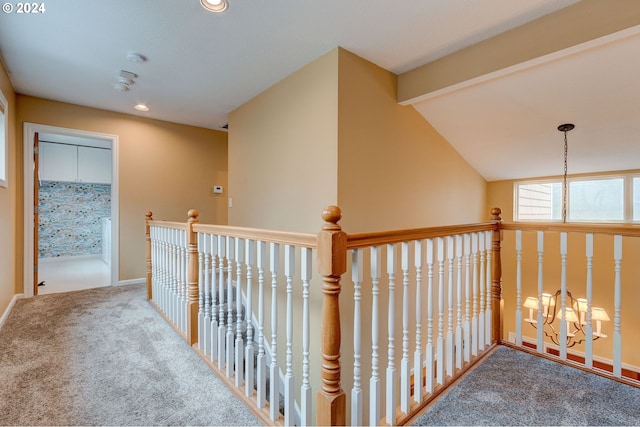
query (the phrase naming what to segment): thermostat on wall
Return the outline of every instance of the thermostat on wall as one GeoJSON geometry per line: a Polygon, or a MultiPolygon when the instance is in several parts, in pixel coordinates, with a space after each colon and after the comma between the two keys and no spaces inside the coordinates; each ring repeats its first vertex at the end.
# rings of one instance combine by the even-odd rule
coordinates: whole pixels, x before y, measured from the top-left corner
{"type": "Polygon", "coordinates": [[[213,189],[213,193],[216,194],[222,194],[223,192],[223,187],[221,186],[214,186],[213,189]]]}

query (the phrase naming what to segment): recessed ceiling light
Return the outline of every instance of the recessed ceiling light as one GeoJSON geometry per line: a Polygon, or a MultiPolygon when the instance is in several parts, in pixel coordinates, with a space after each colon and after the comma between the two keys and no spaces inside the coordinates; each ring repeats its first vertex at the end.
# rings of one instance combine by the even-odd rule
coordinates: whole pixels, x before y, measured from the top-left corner
{"type": "Polygon", "coordinates": [[[228,4],[227,0],[200,0],[201,5],[207,10],[212,12],[219,13],[223,12],[228,8],[228,4]]]}
{"type": "Polygon", "coordinates": [[[149,111],[149,107],[144,104],[138,104],[133,107],[136,109],[136,110],[145,112],[149,111]]]}

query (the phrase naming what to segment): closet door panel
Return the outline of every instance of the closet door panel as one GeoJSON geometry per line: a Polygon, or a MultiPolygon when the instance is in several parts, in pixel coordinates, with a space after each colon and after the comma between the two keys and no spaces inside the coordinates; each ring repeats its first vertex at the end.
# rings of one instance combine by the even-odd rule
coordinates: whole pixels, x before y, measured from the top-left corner
{"type": "Polygon", "coordinates": [[[40,142],[39,151],[39,179],[42,181],[57,181],[74,182],[77,177],[77,147],[70,145],[42,142],[40,142]]]}
{"type": "Polygon", "coordinates": [[[111,151],[107,149],[79,146],[78,149],[78,179],[80,182],[93,183],[111,183],[111,151]]]}

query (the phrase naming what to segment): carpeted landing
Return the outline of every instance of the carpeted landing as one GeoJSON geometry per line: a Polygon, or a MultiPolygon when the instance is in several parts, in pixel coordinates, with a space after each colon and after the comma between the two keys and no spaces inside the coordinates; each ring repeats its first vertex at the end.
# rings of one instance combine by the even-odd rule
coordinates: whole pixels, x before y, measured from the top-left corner
{"type": "Polygon", "coordinates": [[[508,425],[551,426],[616,425],[623,426],[640,425],[640,389],[532,355],[506,347],[500,347],[476,368],[433,404],[428,411],[417,419],[412,425],[508,425]]]}
{"type": "MultiPolygon", "coordinates": [[[[259,425],[258,421],[212,372],[147,302],[143,284],[48,295],[18,301],[0,332],[0,425],[259,425]]],[[[505,347],[500,347],[417,419],[413,425],[640,425],[640,389],[626,385],[505,347]]]]}
{"type": "Polygon", "coordinates": [[[195,353],[147,303],[144,285],[132,285],[41,296],[18,301],[0,332],[0,425],[259,425],[258,421],[250,412],[217,378],[195,353]]]}

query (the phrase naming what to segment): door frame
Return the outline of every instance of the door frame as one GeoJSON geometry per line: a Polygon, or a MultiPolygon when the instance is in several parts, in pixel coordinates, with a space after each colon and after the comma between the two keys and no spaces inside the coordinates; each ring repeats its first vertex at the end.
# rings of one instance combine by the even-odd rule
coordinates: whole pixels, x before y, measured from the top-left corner
{"type": "Polygon", "coordinates": [[[118,136],[114,135],[33,123],[25,122],[23,130],[24,160],[24,265],[23,292],[25,297],[32,297],[34,293],[33,285],[34,277],[34,192],[34,153],[33,140],[35,133],[50,133],[68,136],[81,137],[104,140],[111,143],[112,169],[111,196],[111,286],[117,285],[119,280],[119,186],[118,163],[119,143],[118,136]]]}

